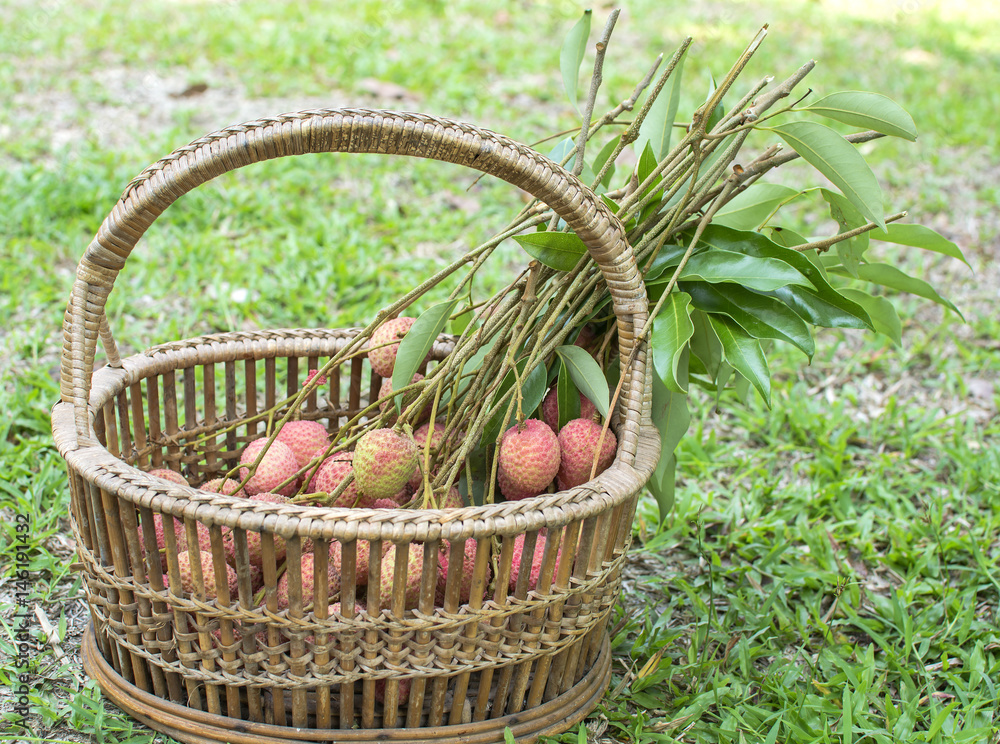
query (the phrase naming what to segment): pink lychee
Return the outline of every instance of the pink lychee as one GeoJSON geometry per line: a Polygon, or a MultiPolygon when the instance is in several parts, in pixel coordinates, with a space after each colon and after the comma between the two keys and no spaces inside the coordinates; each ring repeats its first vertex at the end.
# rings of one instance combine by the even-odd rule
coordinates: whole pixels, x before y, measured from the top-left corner
{"type": "MultiPolygon", "coordinates": [[[[210,552],[202,552],[200,558],[205,594],[207,598],[211,599],[218,596],[213,560],[210,552]]],[[[195,583],[193,575],[190,553],[185,551],[178,555],[182,591],[195,594],[195,583]]],[[[227,578],[227,583],[231,600],[237,596],[238,588],[238,581],[236,571],[226,562],[225,567],[227,578]]]]}
{"type": "MultiPolygon", "coordinates": [[[[315,584],[314,569],[314,553],[304,553],[301,559],[302,604],[305,608],[312,605],[315,584]]],[[[277,603],[279,609],[289,608],[289,574],[286,570],[279,580],[277,588],[277,603]]],[[[340,575],[331,560],[328,564],[328,597],[333,595],[340,589],[340,575]]]]}
{"type": "MultiPolygon", "coordinates": [[[[245,484],[245,491],[251,495],[258,493],[279,493],[285,496],[291,496],[297,489],[294,481],[279,489],[278,485],[288,479],[293,478],[299,466],[292,450],[283,442],[274,440],[264,455],[254,474],[245,484]]],[[[248,444],[240,459],[240,465],[250,465],[256,460],[268,440],[265,436],[248,444]]],[[[246,479],[249,473],[249,467],[240,467],[240,479],[246,479]]]]}
{"type": "MultiPolygon", "coordinates": [[[[554,386],[546,396],[542,404],[542,408],[543,420],[555,433],[559,432],[558,422],[559,418],[558,399],[557,390],[554,386]]],[[[579,418],[586,419],[591,419],[595,418],[597,414],[597,410],[593,403],[581,393],[579,393],[580,407],[580,413],[579,418]]]]}
{"type": "Polygon", "coordinates": [[[320,448],[325,449],[329,442],[328,432],[324,426],[317,421],[308,420],[286,421],[277,435],[277,441],[284,443],[291,449],[295,457],[299,468],[304,467],[313,457],[315,452],[320,448]]]}
{"type": "Polygon", "coordinates": [[[391,429],[379,429],[367,432],[358,442],[355,448],[353,465],[355,476],[360,492],[374,499],[385,498],[394,498],[403,488],[417,467],[417,450],[412,438],[391,429]]]}
{"type": "Polygon", "coordinates": [[[408,317],[400,317],[388,321],[380,326],[373,332],[369,342],[370,351],[368,357],[373,371],[383,377],[391,377],[399,345],[399,340],[403,338],[412,326],[416,319],[408,317]]]}
{"type": "Polygon", "coordinates": [[[597,461],[596,475],[602,473],[613,462],[617,446],[617,439],[610,430],[604,432],[602,441],[602,426],[594,421],[582,418],[570,421],[559,433],[558,438],[560,446],[561,462],[557,476],[558,488],[563,490],[583,484],[589,480],[595,457],[597,461]],[[598,453],[598,441],[602,444],[598,453]]]}
{"type": "Polygon", "coordinates": [[[244,490],[239,488],[239,482],[233,479],[215,478],[200,486],[200,490],[213,493],[221,493],[225,495],[230,495],[241,498],[246,498],[247,494],[244,490]]]}
{"type": "MultiPolygon", "coordinates": [[[[474,538],[468,538],[465,542],[459,589],[459,602],[466,603],[470,601],[472,586],[472,579],[475,565],[477,542],[474,538]]],[[[450,541],[444,540],[441,545],[441,550],[439,554],[439,578],[436,595],[437,604],[443,605],[446,591],[450,557],[451,553],[450,549],[451,545],[450,541]]],[[[480,601],[485,595],[485,587],[489,580],[489,568],[487,565],[487,573],[486,580],[483,584],[483,594],[479,597],[480,601]]]]}
{"type": "MultiPolygon", "coordinates": [[[[430,414],[431,408],[429,403],[424,405],[419,412],[411,412],[409,404],[419,395],[419,389],[403,394],[402,412],[410,417],[409,422],[414,425],[426,420],[430,414]]],[[[386,418],[390,425],[395,423],[398,417],[395,411],[395,399],[387,397],[392,395],[393,389],[391,377],[385,377],[381,385],[378,395],[379,399],[387,398],[379,406],[381,412],[385,412],[391,408],[393,412],[386,418]]],[[[416,373],[411,380],[411,384],[416,383],[424,379],[423,375],[416,373]]]]}
{"type": "Polygon", "coordinates": [[[148,471],[148,474],[176,483],[184,485],[189,485],[187,480],[182,475],[176,471],[164,468],[159,468],[148,471]]]}
{"type": "Polygon", "coordinates": [[[335,501],[327,505],[332,507],[355,508],[364,508],[370,506],[375,499],[361,493],[358,484],[357,475],[353,465],[354,453],[350,452],[342,452],[331,456],[320,467],[310,484],[310,490],[316,492],[333,493],[336,489],[348,475],[353,473],[355,478],[338,497],[335,501]]]}
{"type": "Polygon", "coordinates": [[[499,448],[499,461],[498,468],[501,491],[509,501],[536,495],[545,490],[558,472],[560,461],[559,441],[549,426],[536,419],[528,419],[520,426],[511,427],[504,435],[499,448]]]}
{"type": "MultiPolygon", "coordinates": [[[[418,605],[423,563],[424,543],[411,543],[407,555],[406,577],[404,595],[404,609],[414,608],[418,605]]],[[[392,601],[395,561],[397,546],[393,544],[389,544],[382,557],[380,587],[380,604],[383,609],[392,609],[392,601]]]]}
{"type": "MultiPolygon", "coordinates": [[[[537,587],[541,572],[546,542],[546,536],[538,534],[534,551],[532,558],[527,588],[529,592],[537,587]]],[[[525,540],[525,535],[518,535],[515,540],[512,556],[512,564],[508,590],[512,593],[515,591],[520,570],[525,540]]],[[[561,556],[561,546],[557,552],[557,566],[561,556]]]]}
{"type": "MultiPolygon", "coordinates": [[[[250,564],[257,567],[263,567],[262,533],[248,530],[246,536],[250,564]]],[[[263,503],[284,504],[289,502],[288,498],[279,494],[269,493],[259,493],[249,497],[250,501],[263,503]]],[[[287,548],[285,539],[275,534],[273,540],[274,555],[276,563],[280,563],[285,557],[287,548]]]]}

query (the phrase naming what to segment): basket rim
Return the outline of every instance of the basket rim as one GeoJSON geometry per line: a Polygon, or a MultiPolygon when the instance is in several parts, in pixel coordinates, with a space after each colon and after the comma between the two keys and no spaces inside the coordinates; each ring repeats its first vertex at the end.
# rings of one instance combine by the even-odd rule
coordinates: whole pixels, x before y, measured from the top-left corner
{"type": "MultiPolygon", "coordinates": [[[[524,499],[453,509],[383,509],[332,507],[258,502],[165,481],[125,462],[94,439],[81,446],[77,438],[74,405],[62,400],[52,408],[52,429],[57,448],[69,466],[88,481],[142,508],[210,524],[272,533],[287,538],[384,540],[396,543],[442,539],[453,540],[513,535],[548,527],[557,527],[610,510],[638,493],[654,469],[659,455],[660,435],[652,423],[640,423],[633,466],[623,462],[620,435],[614,463],[593,480],[571,489],[524,499]]],[[[358,329],[288,329],[210,334],[154,346],[122,360],[122,366],[96,369],[88,408],[92,420],[106,403],[131,385],[164,369],[176,370],[212,363],[282,356],[283,342],[290,346],[319,343],[298,354],[324,356],[355,335],[358,329]],[[171,363],[196,352],[189,365],[179,366],[171,363]],[[254,347],[250,341],[269,341],[267,347],[254,347]]],[[[433,350],[434,356],[447,354],[453,345],[451,336],[441,335],[433,350]]]]}

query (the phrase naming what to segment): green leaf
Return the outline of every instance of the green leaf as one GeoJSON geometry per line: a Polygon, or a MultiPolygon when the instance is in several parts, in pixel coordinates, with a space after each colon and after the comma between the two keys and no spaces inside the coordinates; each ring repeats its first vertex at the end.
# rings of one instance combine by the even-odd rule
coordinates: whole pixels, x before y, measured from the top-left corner
{"type": "MultiPolygon", "coordinates": [[[[526,357],[516,363],[517,375],[521,380],[522,412],[527,414],[535,410],[541,403],[546,391],[547,372],[544,365],[538,364],[525,376],[524,371],[528,361],[526,357]]],[[[482,446],[494,444],[500,434],[510,428],[516,418],[517,412],[516,403],[509,418],[503,419],[510,401],[506,401],[494,410],[484,429],[481,441],[482,446]]],[[[496,399],[498,400],[515,384],[516,380],[513,370],[509,370],[500,385],[496,399]]]]}
{"type": "Polygon", "coordinates": [[[680,280],[700,280],[712,283],[731,282],[762,291],[769,291],[788,285],[811,286],[810,281],[796,269],[780,259],[754,256],[723,250],[712,250],[697,253],[690,258],[680,275],[680,280]]]}
{"type": "Polygon", "coordinates": [[[802,192],[780,184],[758,183],[751,186],[736,196],[718,210],[713,218],[714,223],[728,226],[735,229],[746,230],[753,230],[764,224],[778,208],[800,196],[802,192]]]}
{"type": "Polygon", "coordinates": [[[687,393],[687,380],[679,378],[677,369],[682,355],[695,329],[690,317],[692,308],[690,306],[691,296],[683,292],[671,292],[653,323],[651,338],[651,343],[654,366],[657,375],[672,392],[687,393]]]}
{"type": "Polygon", "coordinates": [[[892,303],[885,297],[875,296],[860,290],[846,287],[842,292],[865,309],[871,319],[876,331],[889,337],[896,346],[902,346],[902,327],[900,319],[892,303]]]}
{"type": "MultiPolygon", "coordinates": [[[[505,726],[504,733],[504,738],[505,744],[518,744],[510,728],[505,726]]],[[[591,11],[587,11],[588,13],[591,11]]]]}
{"type": "Polygon", "coordinates": [[[683,66],[686,54],[680,58],[677,65],[671,75],[669,96],[665,96],[663,89],[651,106],[639,130],[639,136],[635,144],[635,150],[637,154],[643,153],[648,142],[657,161],[669,153],[673,127],[679,105],[683,66]]]}
{"type": "Polygon", "coordinates": [[[696,309],[691,315],[691,319],[694,326],[694,331],[690,343],[690,347],[692,352],[702,364],[713,381],[718,378],[719,368],[723,358],[723,350],[718,337],[709,320],[709,316],[696,309]]]}
{"type": "Polygon", "coordinates": [[[812,122],[793,122],[771,128],[805,160],[825,176],[869,219],[880,227],[885,228],[882,194],[878,181],[864,159],[854,146],[835,131],[823,125],[812,122]]]}
{"type": "Polygon", "coordinates": [[[828,296],[823,296],[813,290],[802,287],[782,287],[772,293],[807,322],[813,325],[830,328],[847,328],[865,330],[874,330],[874,326],[864,307],[836,292],[837,302],[832,302],[828,296]]]}
{"type": "MultiPolygon", "coordinates": [[[[640,184],[646,180],[656,167],[658,161],[652,149],[651,143],[647,142],[645,147],[642,151],[638,162],[637,171],[637,177],[640,184]]],[[[655,179],[651,187],[644,193],[648,194],[651,189],[657,184],[659,179],[655,179]]]]}
{"type": "MultiPolygon", "coordinates": [[[[841,233],[867,224],[867,220],[863,216],[850,201],[840,194],[826,189],[821,189],[821,194],[830,206],[831,217],[837,222],[841,233]]],[[[851,275],[856,277],[858,268],[869,243],[869,236],[867,232],[836,243],[837,254],[845,268],[851,275]]]]}
{"type": "MultiPolygon", "coordinates": [[[[604,146],[593,161],[592,169],[595,175],[599,173],[616,149],[621,139],[620,136],[612,139],[604,146]]],[[[613,162],[609,167],[601,182],[601,186],[608,187],[613,177],[616,167],[613,162]]]]}
{"type": "Polygon", "coordinates": [[[734,321],[725,316],[713,316],[707,316],[722,345],[725,360],[752,383],[765,401],[770,408],[770,375],[765,356],[759,342],[734,321]]]}
{"type": "Polygon", "coordinates": [[[666,269],[676,267],[679,263],[681,258],[686,251],[686,247],[677,245],[664,245],[654,259],[649,269],[643,273],[647,287],[653,284],[660,283],[668,283],[672,273],[661,277],[666,269]]]}
{"type": "MultiPolygon", "coordinates": [[[[455,299],[434,305],[420,315],[400,342],[397,353],[392,376],[392,388],[397,391],[410,384],[414,375],[426,358],[438,336],[444,329],[459,300],[455,299]]],[[[398,414],[401,410],[403,395],[399,395],[393,400],[398,414]]]]}
{"type": "Polygon", "coordinates": [[[558,417],[557,425],[560,430],[568,422],[580,417],[580,395],[566,366],[565,361],[560,358],[559,369],[557,381],[557,395],[558,417]]]}
{"type": "Polygon", "coordinates": [[[604,373],[600,366],[586,350],[574,345],[564,345],[556,348],[556,352],[564,363],[578,390],[589,399],[603,416],[607,417],[609,413],[610,401],[610,396],[604,373]]]}
{"type": "Polygon", "coordinates": [[[513,236],[514,238],[528,254],[550,268],[560,271],[571,271],[582,256],[586,255],[587,251],[586,247],[581,239],[573,233],[551,232],[537,232],[524,235],[513,236]]]}
{"type": "MultiPolygon", "coordinates": [[[[653,394],[652,409],[652,419],[660,434],[661,442],[660,458],[654,471],[647,484],[658,504],[661,523],[665,521],[673,507],[676,463],[675,449],[687,431],[690,423],[690,417],[687,394],[671,392],[655,374],[652,381],[653,394]]],[[[687,369],[682,371],[686,377],[687,369]]]]}
{"type": "Polygon", "coordinates": [[[915,141],[917,132],[913,119],[908,112],[891,99],[881,94],[859,91],[843,91],[831,94],[806,107],[807,111],[863,129],[869,129],[888,135],[915,141]]]}
{"type": "MultiPolygon", "coordinates": [[[[708,120],[706,124],[706,131],[710,133],[725,115],[725,109],[721,98],[712,112],[710,112],[708,120]]],[[[706,98],[706,104],[712,97],[718,87],[714,77],[710,72],[710,84],[708,94],[706,98]]]]}
{"type": "Polygon", "coordinates": [[[475,311],[470,309],[463,312],[451,320],[450,325],[450,329],[453,334],[461,336],[469,326],[475,316],[475,311]]]}
{"type": "Polygon", "coordinates": [[[734,230],[724,226],[710,224],[703,233],[700,243],[717,249],[735,251],[754,256],[780,259],[808,278],[814,288],[786,286],[775,290],[774,294],[808,322],[825,327],[866,328],[874,330],[863,307],[845,298],[832,287],[822,271],[800,252],[778,245],[760,233],[734,230]]]}
{"type": "Polygon", "coordinates": [[[912,224],[890,223],[884,232],[876,230],[872,232],[871,237],[880,241],[915,247],[949,256],[957,259],[970,266],[959,247],[933,230],[922,225],[912,224]]]}
{"type": "Polygon", "coordinates": [[[560,52],[560,67],[566,92],[571,103],[579,110],[577,99],[577,94],[579,70],[585,54],[591,25],[592,10],[586,9],[581,18],[568,33],[563,42],[560,52]]]}
{"type": "Polygon", "coordinates": [[[815,351],[815,345],[808,327],[801,317],[779,300],[756,293],[735,285],[712,285],[704,283],[693,283],[684,285],[684,290],[690,293],[694,306],[704,312],[727,315],[738,323],[753,337],[777,339],[793,344],[811,358],[815,351]]]}
{"type": "Polygon", "coordinates": [[[770,240],[778,245],[789,248],[793,248],[811,242],[795,231],[783,227],[775,226],[767,228],[770,240]]]}
{"type": "Polygon", "coordinates": [[[861,266],[857,275],[860,279],[925,298],[950,309],[964,319],[959,310],[948,300],[944,298],[926,282],[906,274],[895,267],[887,264],[870,263],[861,266]]]}
{"type": "Polygon", "coordinates": [[[842,713],[840,729],[843,744],[853,744],[853,705],[851,692],[849,686],[845,684],[842,695],[842,713]]]}

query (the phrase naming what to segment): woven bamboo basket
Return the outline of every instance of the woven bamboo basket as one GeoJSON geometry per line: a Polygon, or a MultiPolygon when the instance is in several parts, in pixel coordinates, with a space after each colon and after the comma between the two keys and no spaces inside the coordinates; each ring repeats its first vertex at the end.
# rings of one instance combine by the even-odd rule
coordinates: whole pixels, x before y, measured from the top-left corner
{"type": "MultiPolygon", "coordinates": [[[[635,332],[647,320],[646,296],[631,248],[617,219],[580,181],[541,155],[505,137],[469,125],[423,115],[366,110],[313,110],[237,125],[198,140],[149,167],[130,183],[82,257],[65,317],[60,400],[52,412],[54,438],[69,470],[73,525],[92,619],[83,648],[84,666],[110,700],[139,720],[185,742],[387,741],[500,742],[508,725],[520,742],[569,729],[596,706],[611,680],[607,621],[618,594],[636,500],[659,455],[644,348],[633,351],[635,332]],[[347,509],[253,502],[168,482],[145,472],[160,467],[183,472],[192,484],[223,474],[237,463],[244,446],[265,430],[255,414],[300,389],[307,370],[318,368],[353,339],[358,330],[304,329],[225,333],[172,342],[121,360],[104,313],[117,274],[147,228],[177,197],[218,175],[264,159],[321,152],[384,153],[430,158],[468,166],[518,186],[550,205],[583,239],[607,281],[617,321],[621,359],[632,357],[612,423],[619,442],[614,464],[594,480],[570,490],[512,502],[443,510],[347,509]],[[304,592],[300,556],[311,548],[317,576],[328,571],[330,547],[340,549],[339,597],[324,580],[304,592]],[[420,596],[413,607],[404,598],[407,556],[423,550],[420,596]],[[264,600],[255,605],[247,539],[261,550],[264,600]],[[279,610],[275,600],[281,543],[287,553],[288,608],[279,610]],[[196,591],[182,592],[178,561],[184,533],[196,591]],[[395,546],[390,600],[381,558],[388,544],[395,546]],[[529,589],[529,561],[544,539],[538,582],[529,589]],[[444,587],[437,587],[439,550],[451,556],[444,587]],[[519,580],[510,586],[514,547],[522,547],[519,580]],[[227,587],[227,553],[238,580],[236,592],[227,587]],[[165,549],[158,552],[155,514],[162,517],[165,549]],[[98,337],[109,362],[94,371],[98,337]],[[475,560],[463,561],[465,540],[475,540],[475,560]],[[198,569],[203,552],[211,554],[212,576],[198,569]],[[462,582],[472,583],[471,596],[462,602],[462,582]],[[212,577],[218,593],[203,589],[212,577]]],[[[333,370],[320,392],[309,396],[297,415],[321,422],[332,434],[376,396],[380,382],[362,355],[333,370]]],[[[453,339],[442,335],[431,353],[432,366],[453,349],[453,339]]]]}

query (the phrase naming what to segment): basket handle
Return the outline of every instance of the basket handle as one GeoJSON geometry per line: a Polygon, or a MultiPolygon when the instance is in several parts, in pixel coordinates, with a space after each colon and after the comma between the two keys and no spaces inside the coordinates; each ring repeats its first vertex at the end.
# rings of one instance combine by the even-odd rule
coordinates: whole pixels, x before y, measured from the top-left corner
{"type": "Polygon", "coordinates": [[[155,219],[180,196],[219,175],[259,161],[297,154],[328,152],[399,154],[460,164],[497,177],[528,192],[551,207],[581,238],[606,279],[617,320],[622,363],[624,411],[637,431],[641,418],[648,419],[649,400],[645,400],[645,352],[637,354],[630,369],[623,368],[635,345],[635,333],[649,317],[647,299],[632,247],[628,243],[621,223],[597,195],[563,168],[526,146],[501,135],[467,124],[420,114],[362,109],[323,109],[292,113],[233,126],[191,142],[144,170],[128,186],[90,243],[79,265],[64,320],[64,340],[61,364],[61,399],[74,407],[78,449],[93,441],[88,409],[98,335],[114,347],[104,314],[108,295],[133,248],[155,219]]]}

